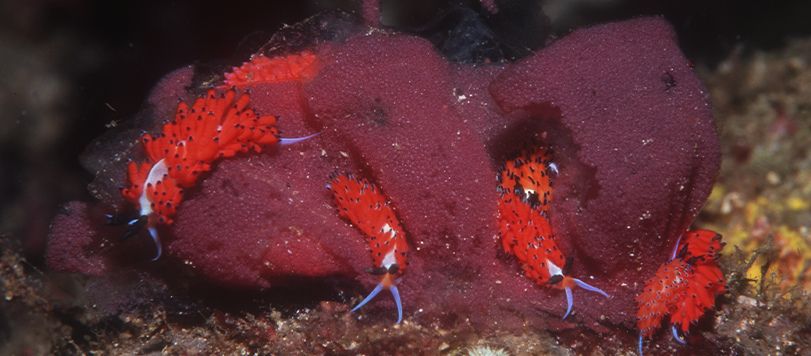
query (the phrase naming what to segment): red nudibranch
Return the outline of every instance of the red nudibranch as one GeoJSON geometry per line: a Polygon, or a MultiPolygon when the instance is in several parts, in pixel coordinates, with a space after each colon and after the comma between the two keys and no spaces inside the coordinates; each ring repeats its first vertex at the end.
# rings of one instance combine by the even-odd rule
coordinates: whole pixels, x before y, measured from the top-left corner
{"type": "Polygon", "coordinates": [[[640,332],[638,350],[642,354],[643,339],[652,336],[659,327],[663,318],[670,314],[671,331],[673,338],[678,342],[683,344],[687,342],[679,335],[679,328],[683,334],[688,333],[690,325],[698,320],[704,313],[715,305],[715,298],[724,292],[726,283],[722,272],[717,262],[722,246],[721,235],[709,230],[696,230],[687,232],[678,241],[669,261],[661,266],[646,284],[642,292],[637,298],[639,309],[637,315],[640,332]]]}
{"type": "Polygon", "coordinates": [[[609,297],[607,293],[580,280],[567,275],[572,263],[571,259],[566,259],[558,247],[549,219],[549,204],[552,198],[551,179],[550,175],[559,173],[557,165],[549,159],[549,155],[544,148],[539,148],[532,152],[523,154],[516,159],[507,161],[497,178],[499,182],[498,190],[502,194],[498,204],[498,223],[504,251],[517,257],[526,276],[540,285],[547,285],[564,290],[567,298],[567,308],[564,319],[570,314],[573,306],[572,289],[576,286],[609,297]]]}
{"type": "MultiPolygon", "coordinates": [[[[212,89],[195,101],[191,107],[182,102],[178,105],[174,120],[163,125],[161,133],[155,136],[144,134],[141,138],[148,161],[139,163],[131,162],[128,166],[129,187],[121,189],[123,197],[134,204],[140,216],[127,222],[128,230],[125,237],[132,235],[145,224],[158,250],[153,260],[157,260],[163,253],[157,229],[157,224],[172,224],[176,210],[182,200],[183,189],[194,186],[201,174],[210,170],[216,159],[232,157],[238,153],[261,152],[263,147],[278,144],[286,145],[296,143],[313,137],[317,134],[296,138],[279,138],[276,126],[276,117],[271,115],[259,115],[249,106],[250,96],[244,93],[237,97],[235,90],[231,89],[220,92],[212,89]]],[[[269,59],[263,56],[255,56],[241,67],[235,67],[231,73],[226,73],[223,87],[237,87],[257,84],[309,80],[317,70],[315,54],[306,52],[269,59]]]]}
{"type": "Polygon", "coordinates": [[[249,61],[238,67],[234,67],[230,73],[226,73],[223,87],[241,87],[263,83],[275,83],[296,81],[301,82],[306,82],[313,78],[317,72],[319,67],[316,55],[309,51],[305,51],[298,53],[284,56],[270,57],[261,54],[252,56],[249,61]]]}
{"type": "Polygon", "coordinates": [[[139,226],[146,225],[157,249],[156,260],[161,254],[161,246],[157,231],[156,224],[172,224],[174,215],[182,199],[183,189],[192,187],[202,173],[209,171],[214,160],[250,151],[261,152],[263,147],[279,142],[275,116],[259,116],[248,106],[250,99],[246,93],[239,96],[232,90],[220,93],[210,89],[206,95],[196,100],[191,107],[182,101],[178,106],[174,120],[163,125],[161,134],[154,136],[147,133],[141,138],[147,158],[147,162],[130,162],[128,166],[129,187],[122,188],[122,195],[139,210],[139,217],[128,222],[130,228],[127,234],[132,234],[139,226]]]}
{"type": "Polygon", "coordinates": [[[379,188],[365,180],[343,175],[333,178],[328,187],[333,193],[340,216],[348,220],[365,235],[370,248],[374,266],[369,272],[373,274],[382,276],[382,280],[366,298],[353,308],[352,312],[356,311],[368,303],[383,289],[387,289],[391,292],[397,308],[398,316],[397,323],[402,322],[402,304],[396,284],[404,272],[407,265],[407,259],[408,247],[404,230],[399,222],[389,201],[379,188]]]}

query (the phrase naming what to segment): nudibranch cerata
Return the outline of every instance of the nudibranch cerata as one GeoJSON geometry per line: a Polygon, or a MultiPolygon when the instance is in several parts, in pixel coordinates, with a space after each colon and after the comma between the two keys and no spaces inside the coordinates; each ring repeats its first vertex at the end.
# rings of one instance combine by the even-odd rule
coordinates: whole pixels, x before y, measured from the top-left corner
{"type": "MultiPolygon", "coordinates": [[[[182,101],[178,106],[174,120],[164,125],[161,134],[154,137],[147,133],[141,138],[148,161],[140,163],[131,162],[128,166],[129,187],[122,189],[122,196],[133,204],[139,212],[138,218],[127,220],[108,215],[111,222],[126,222],[128,226],[125,238],[134,234],[145,224],[158,250],[153,260],[157,260],[163,253],[157,229],[157,224],[172,224],[175,212],[182,199],[182,189],[194,186],[200,174],[209,171],[215,160],[251,151],[260,153],[264,147],[276,144],[286,145],[301,142],[318,134],[295,138],[279,138],[276,127],[276,117],[271,115],[258,116],[249,106],[250,96],[244,93],[238,97],[234,89],[224,89],[223,93],[212,89],[204,96],[196,100],[191,107],[182,101]]],[[[300,53],[270,58],[263,55],[256,55],[239,67],[233,67],[231,72],[225,73],[222,88],[234,88],[265,83],[300,82],[310,80],[318,70],[316,56],[313,52],[305,51],[300,53]]]]}
{"type": "MultiPolygon", "coordinates": [[[[122,196],[138,209],[138,217],[127,221],[128,227],[125,237],[129,237],[138,231],[140,227],[146,226],[156,248],[155,261],[162,255],[162,248],[157,229],[158,224],[172,224],[176,210],[182,200],[183,189],[194,186],[201,174],[209,171],[216,160],[251,151],[259,153],[264,147],[276,144],[292,144],[314,136],[287,139],[278,137],[275,115],[259,115],[249,106],[250,96],[244,93],[238,96],[234,90],[219,92],[210,89],[204,96],[195,100],[190,108],[184,101],[178,104],[174,120],[164,124],[161,133],[155,136],[145,133],[141,139],[147,158],[145,162],[130,162],[128,166],[129,187],[121,189],[122,196]]],[[[118,220],[108,216],[113,221],[118,220]]]]}
{"type": "Polygon", "coordinates": [[[238,67],[234,67],[231,72],[224,75],[225,76],[223,87],[243,87],[253,85],[260,83],[301,82],[306,82],[313,78],[317,72],[319,67],[316,55],[312,52],[306,50],[299,53],[290,54],[285,56],[268,57],[264,55],[260,54],[252,56],[249,61],[238,67]]]}
{"type": "Polygon", "coordinates": [[[373,274],[382,276],[381,282],[375,287],[371,293],[352,309],[352,313],[358,310],[369,302],[384,289],[388,289],[393,296],[397,309],[398,316],[397,323],[401,323],[403,314],[401,299],[396,285],[403,274],[407,265],[407,259],[408,247],[404,230],[399,222],[389,201],[379,188],[365,180],[343,175],[333,178],[328,187],[333,193],[339,212],[340,216],[348,220],[365,235],[370,248],[374,266],[369,272],[373,274]]]}
{"type": "Polygon", "coordinates": [[[547,285],[564,290],[567,298],[567,309],[563,319],[570,315],[573,305],[572,289],[576,286],[609,297],[603,290],[592,286],[581,280],[567,275],[573,259],[564,257],[556,242],[556,238],[550,223],[549,208],[552,197],[551,175],[558,173],[558,166],[550,160],[546,149],[539,148],[532,152],[523,154],[513,160],[508,160],[498,176],[500,197],[498,204],[498,223],[504,251],[515,256],[518,260],[526,276],[540,285],[547,285]]]}
{"type": "Polygon", "coordinates": [[[659,327],[664,316],[670,315],[671,333],[674,339],[683,345],[687,342],[679,333],[679,328],[684,335],[688,333],[690,325],[698,320],[704,313],[715,305],[715,298],[725,291],[726,282],[717,261],[722,247],[721,235],[709,230],[695,230],[686,232],[677,242],[669,262],[662,265],[647,282],[642,292],[637,298],[639,308],[637,315],[640,333],[638,347],[639,354],[642,354],[643,339],[651,337],[659,327]]]}

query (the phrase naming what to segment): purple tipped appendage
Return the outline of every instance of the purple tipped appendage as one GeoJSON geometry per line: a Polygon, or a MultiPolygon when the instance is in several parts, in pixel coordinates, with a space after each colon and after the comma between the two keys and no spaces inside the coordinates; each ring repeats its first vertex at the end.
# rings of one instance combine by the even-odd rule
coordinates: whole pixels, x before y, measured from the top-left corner
{"type": "MultiPolygon", "coordinates": [[[[372,291],[368,296],[363,299],[360,303],[351,310],[351,312],[355,312],[367,304],[372,300],[385,288],[383,283],[379,283],[372,291]]],[[[393,285],[388,288],[392,295],[396,305],[397,306],[398,318],[396,323],[400,323],[403,317],[403,313],[402,304],[398,288],[393,285]]]]}
{"type": "Polygon", "coordinates": [[[392,285],[389,289],[392,295],[396,305],[398,314],[397,324],[401,323],[403,315],[402,305],[401,300],[398,289],[396,286],[392,285]]]}
{"type": "MultiPolygon", "coordinates": [[[[592,286],[581,280],[576,278],[572,278],[576,284],[578,286],[583,289],[600,294],[607,298],[611,297],[602,290],[598,288],[592,286]]],[[[573,305],[573,297],[571,288],[565,288],[565,292],[567,300],[567,310],[563,318],[564,320],[568,317],[571,312],[573,305]]]]}
{"type": "Polygon", "coordinates": [[[355,312],[361,308],[373,299],[381,292],[384,287],[382,283],[379,283],[367,297],[366,297],[356,306],[351,310],[351,312],[355,312]]]}
{"type": "Polygon", "coordinates": [[[677,240],[671,255],[670,261],[674,260],[676,257],[678,251],[678,247],[682,236],[680,235],[678,239],[677,240]]]}
{"type": "Polygon", "coordinates": [[[679,335],[676,325],[671,325],[671,332],[674,339],[674,340],[680,344],[685,345],[687,343],[685,339],[679,335]]]}
{"type": "Polygon", "coordinates": [[[156,248],[156,254],[152,261],[156,261],[161,257],[162,253],[162,246],[158,233],[157,228],[153,226],[149,226],[148,229],[149,234],[156,248]]]}
{"type": "Polygon", "coordinates": [[[573,305],[573,296],[571,288],[565,287],[565,292],[567,300],[567,310],[563,317],[564,320],[568,317],[571,312],[573,305]]]}
{"type": "Polygon", "coordinates": [[[316,136],[320,135],[320,131],[319,133],[315,133],[307,136],[302,137],[290,138],[280,138],[279,140],[279,144],[283,146],[294,144],[307,140],[316,136]]]}
{"type": "Polygon", "coordinates": [[[607,298],[611,298],[610,297],[607,293],[600,289],[596,287],[594,287],[579,279],[575,278],[573,278],[573,279],[578,286],[583,289],[600,294],[607,298]]]}

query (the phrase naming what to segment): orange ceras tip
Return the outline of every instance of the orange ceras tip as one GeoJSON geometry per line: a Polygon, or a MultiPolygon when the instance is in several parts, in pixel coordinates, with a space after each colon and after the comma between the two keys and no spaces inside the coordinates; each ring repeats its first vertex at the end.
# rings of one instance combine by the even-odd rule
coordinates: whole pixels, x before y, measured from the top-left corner
{"type": "Polygon", "coordinates": [[[122,196],[135,205],[139,212],[138,217],[127,222],[128,226],[125,238],[135,234],[141,227],[146,226],[156,246],[157,252],[154,261],[160,257],[162,250],[157,230],[157,224],[172,224],[176,210],[182,200],[182,189],[194,186],[200,175],[208,171],[216,160],[251,151],[259,153],[266,146],[299,142],[315,135],[300,138],[280,139],[276,127],[276,118],[271,115],[258,115],[250,106],[250,97],[246,94],[238,95],[233,89],[222,92],[209,90],[204,96],[197,98],[191,106],[183,102],[179,103],[174,119],[162,126],[161,133],[155,136],[145,133],[141,139],[148,161],[139,163],[131,162],[128,167],[129,187],[122,189],[122,196]]]}
{"type": "Polygon", "coordinates": [[[317,58],[315,54],[309,51],[304,51],[297,54],[292,54],[284,56],[270,57],[261,54],[252,56],[250,60],[238,67],[234,67],[231,72],[223,74],[225,78],[223,87],[242,87],[265,83],[300,82],[307,82],[315,76],[319,68],[317,58]]]}
{"type": "Polygon", "coordinates": [[[677,242],[669,262],[663,264],[647,282],[641,294],[637,297],[638,309],[637,317],[640,334],[638,344],[638,351],[641,356],[643,352],[643,339],[651,337],[660,326],[663,319],[670,314],[671,334],[678,343],[685,344],[686,340],[679,333],[687,334],[691,324],[695,322],[708,310],[714,307],[716,297],[725,291],[725,280],[717,261],[722,246],[721,235],[709,230],[695,230],[686,232],[677,242]]]}
{"type": "Polygon", "coordinates": [[[498,182],[498,191],[502,194],[498,203],[498,225],[504,251],[515,256],[519,262],[526,276],[540,285],[547,285],[564,290],[567,298],[567,309],[563,319],[570,315],[573,305],[572,289],[576,286],[609,297],[607,293],[580,280],[567,275],[572,261],[566,258],[557,246],[556,239],[549,220],[549,208],[552,197],[551,175],[558,175],[558,166],[550,160],[546,149],[539,148],[531,152],[527,152],[512,160],[507,161],[497,176],[498,182]]]}
{"type": "Polygon", "coordinates": [[[408,247],[405,234],[387,198],[376,186],[363,179],[358,179],[350,176],[340,175],[331,180],[327,187],[332,191],[340,216],[346,219],[364,234],[369,245],[374,265],[370,273],[382,276],[382,280],[367,297],[351,310],[355,312],[372,300],[384,289],[388,289],[392,294],[397,308],[398,316],[397,323],[401,323],[403,314],[401,299],[396,285],[406,268],[408,247]]]}

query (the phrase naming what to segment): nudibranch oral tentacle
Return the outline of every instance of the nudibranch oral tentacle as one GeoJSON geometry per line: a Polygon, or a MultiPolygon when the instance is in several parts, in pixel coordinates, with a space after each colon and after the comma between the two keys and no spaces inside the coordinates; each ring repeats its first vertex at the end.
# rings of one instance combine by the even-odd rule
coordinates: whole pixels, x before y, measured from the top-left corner
{"type": "Polygon", "coordinates": [[[125,232],[122,236],[122,239],[125,240],[131,237],[137,233],[142,227],[146,225],[147,221],[147,217],[139,216],[132,218],[117,214],[107,214],[105,215],[108,225],[127,225],[125,232]]]}
{"type": "Polygon", "coordinates": [[[547,285],[564,290],[567,306],[563,319],[570,315],[574,305],[573,288],[578,287],[602,295],[608,299],[609,295],[600,289],[568,275],[568,271],[571,266],[571,260],[566,258],[557,246],[556,239],[551,227],[549,209],[552,196],[552,184],[550,176],[559,174],[559,166],[550,160],[548,151],[544,148],[538,148],[532,152],[524,153],[515,159],[507,161],[498,176],[498,190],[502,194],[498,204],[500,234],[502,239],[502,246],[507,253],[515,255],[522,267],[526,276],[541,285],[547,285]]]}
{"type": "Polygon", "coordinates": [[[567,276],[559,275],[564,277],[562,277],[561,284],[565,290],[565,294],[567,299],[567,310],[562,319],[566,319],[570,314],[574,303],[572,290],[574,286],[579,287],[588,291],[596,293],[608,298],[610,297],[607,293],[600,289],[596,287],[590,285],[586,283],[579,279],[567,276]]]}
{"type": "Polygon", "coordinates": [[[288,138],[280,137],[279,140],[279,144],[283,146],[290,145],[302,142],[308,140],[317,136],[321,134],[320,133],[320,132],[316,133],[301,137],[288,138]]]}
{"type": "Polygon", "coordinates": [[[680,235],[677,239],[676,243],[673,248],[669,262],[675,259],[678,253],[682,236],[680,235]]]}
{"type": "Polygon", "coordinates": [[[674,325],[671,325],[671,334],[673,338],[676,342],[680,344],[685,345],[687,344],[686,340],[680,335],[679,334],[678,328],[676,324],[672,324],[674,325]]]}
{"type": "Polygon", "coordinates": [[[607,298],[611,297],[607,294],[607,293],[600,289],[590,285],[577,278],[572,278],[572,279],[580,288],[593,292],[600,294],[607,298]]]}
{"type": "Polygon", "coordinates": [[[573,306],[573,297],[571,288],[567,287],[565,287],[565,293],[567,301],[567,308],[565,313],[562,319],[566,319],[570,314],[572,310],[573,306]]]}
{"type": "Polygon", "coordinates": [[[378,283],[374,289],[359,303],[352,309],[351,308],[351,312],[354,312],[358,310],[364,306],[372,300],[385,288],[382,282],[378,283]]]}
{"type": "Polygon", "coordinates": [[[152,261],[156,261],[161,257],[162,253],[162,245],[157,231],[157,227],[153,225],[154,226],[148,226],[147,229],[152,240],[156,248],[156,253],[154,257],[153,256],[152,261]]]}
{"type": "Polygon", "coordinates": [[[721,235],[709,230],[696,230],[687,232],[678,239],[670,261],[662,265],[647,282],[642,292],[637,298],[639,309],[637,315],[640,332],[638,350],[642,355],[644,339],[653,336],[664,318],[670,314],[670,323],[671,335],[677,343],[686,344],[687,340],[682,335],[688,335],[690,325],[694,323],[708,310],[714,306],[716,297],[725,291],[726,283],[722,272],[718,264],[719,253],[723,246],[721,235]]]}
{"type": "Polygon", "coordinates": [[[128,224],[127,237],[135,234],[140,227],[145,225],[156,248],[156,255],[152,260],[157,260],[163,253],[157,226],[161,224],[172,224],[174,216],[183,196],[183,189],[194,186],[201,174],[207,172],[217,160],[252,151],[260,153],[264,147],[276,144],[293,144],[312,138],[318,134],[295,138],[279,138],[276,126],[276,117],[269,115],[259,116],[250,106],[249,94],[238,95],[233,89],[222,92],[210,89],[205,95],[195,100],[191,107],[184,102],[179,103],[173,120],[164,124],[160,134],[153,136],[147,133],[141,139],[147,159],[144,163],[129,162],[128,177],[130,185],[121,191],[123,197],[136,207],[139,217],[128,224]]]}
{"type": "Polygon", "coordinates": [[[399,291],[396,285],[403,274],[407,265],[407,258],[408,247],[405,234],[388,200],[382,192],[374,185],[365,180],[344,175],[340,175],[331,180],[327,187],[333,193],[340,216],[346,219],[364,234],[369,245],[374,263],[373,274],[382,274],[382,279],[370,294],[350,311],[355,312],[375,298],[384,289],[388,289],[391,293],[397,307],[398,315],[397,323],[402,322],[402,304],[399,291]]]}
{"type": "Polygon", "coordinates": [[[398,288],[397,288],[396,284],[392,284],[389,288],[395,302],[397,308],[398,316],[396,323],[400,324],[403,318],[403,311],[402,304],[398,288]]]}

